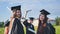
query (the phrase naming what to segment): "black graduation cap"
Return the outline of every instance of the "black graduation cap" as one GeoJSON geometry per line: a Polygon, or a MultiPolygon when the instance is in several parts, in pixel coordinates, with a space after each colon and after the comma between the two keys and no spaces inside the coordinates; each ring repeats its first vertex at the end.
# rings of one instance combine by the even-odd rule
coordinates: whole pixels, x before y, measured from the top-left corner
{"type": "Polygon", "coordinates": [[[19,6],[15,6],[11,7],[11,10],[15,10],[13,9],[17,10],[21,10],[21,5],[17,5],[19,6]]]}
{"type": "Polygon", "coordinates": [[[41,14],[47,15],[51,14],[49,12],[44,9],[43,8],[40,12],[41,12],[41,14]]]}
{"type": "Polygon", "coordinates": [[[34,20],[34,18],[32,17],[30,17],[30,20],[34,20]]]}

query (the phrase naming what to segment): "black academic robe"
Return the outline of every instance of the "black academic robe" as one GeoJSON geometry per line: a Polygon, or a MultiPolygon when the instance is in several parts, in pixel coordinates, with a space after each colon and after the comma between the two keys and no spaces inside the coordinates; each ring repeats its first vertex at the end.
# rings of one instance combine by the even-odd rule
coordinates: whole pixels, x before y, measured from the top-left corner
{"type": "Polygon", "coordinates": [[[4,22],[4,26],[7,27],[8,27],[10,23],[11,22],[7,20],[7,21],[4,22]]]}
{"type": "Polygon", "coordinates": [[[24,22],[25,27],[26,25],[26,34],[35,34],[27,29],[29,28],[33,30],[34,30],[34,26],[26,21],[27,22],[24,22]]]}
{"type": "Polygon", "coordinates": [[[53,28],[51,27],[52,25],[48,23],[46,23],[46,27],[44,27],[40,26],[42,25],[38,26],[38,29],[37,34],[53,34],[53,28]]]}
{"type": "Polygon", "coordinates": [[[11,32],[11,34],[24,34],[23,26],[22,25],[20,21],[20,19],[19,21],[16,17],[15,20],[14,20],[11,32]]]}

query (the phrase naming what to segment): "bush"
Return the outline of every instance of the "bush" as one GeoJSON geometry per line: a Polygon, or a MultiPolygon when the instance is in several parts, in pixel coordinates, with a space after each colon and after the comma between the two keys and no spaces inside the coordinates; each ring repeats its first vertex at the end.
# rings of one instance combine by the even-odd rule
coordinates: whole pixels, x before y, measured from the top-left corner
{"type": "Polygon", "coordinates": [[[4,27],[4,22],[0,22],[0,27],[4,27]]]}

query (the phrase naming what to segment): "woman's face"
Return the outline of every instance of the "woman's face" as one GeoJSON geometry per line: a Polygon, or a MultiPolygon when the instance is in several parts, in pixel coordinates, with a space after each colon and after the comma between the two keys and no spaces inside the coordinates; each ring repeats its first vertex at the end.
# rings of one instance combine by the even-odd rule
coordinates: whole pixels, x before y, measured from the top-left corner
{"type": "Polygon", "coordinates": [[[42,13],[39,17],[40,20],[43,21],[45,17],[42,13]]]}
{"type": "Polygon", "coordinates": [[[21,15],[21,11],[20,10],[17,10],[13,11],[14,18],[15,17],[19,17],[20,19],[21,15]]]}
{"type": "Polygon", "coordinates": [[[19,17],[21,17],[21,11],[19,10],[16,11],[16,16],[19,17]]]}

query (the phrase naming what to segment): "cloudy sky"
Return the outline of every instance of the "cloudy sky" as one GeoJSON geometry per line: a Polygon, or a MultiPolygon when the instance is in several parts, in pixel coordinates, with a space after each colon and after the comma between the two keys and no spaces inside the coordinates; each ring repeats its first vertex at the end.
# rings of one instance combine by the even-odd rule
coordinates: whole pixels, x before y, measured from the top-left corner
{"type": "Polygon", "coordinates": [[[27,16],[27,18],[30,17],[38,18],[40,13],[39,11],[42,9],[44,9],[51,13],[52,14],[48,15],[49,18],[54,19],[58,16],[60,17],[60,0],[0,0],[0,21],[4,21],[8,19],[9,19],[12,14],[11,13],[10,7],[13,6],[21,5],[22,15],[23,17],[25,13],[25,11],[29,10],[33,10],[29,12],[27,16]]]}

